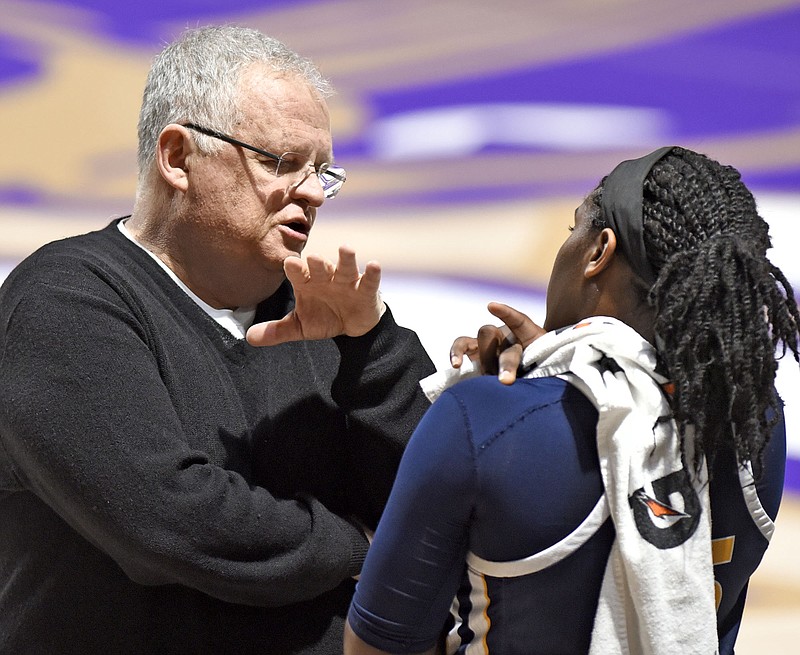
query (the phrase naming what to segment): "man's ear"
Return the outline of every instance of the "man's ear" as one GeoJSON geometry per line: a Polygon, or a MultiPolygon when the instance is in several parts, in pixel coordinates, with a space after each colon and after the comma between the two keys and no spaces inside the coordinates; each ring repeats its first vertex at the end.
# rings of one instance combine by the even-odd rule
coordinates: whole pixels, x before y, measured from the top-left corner
{"type": "Polygon", "coordinates": [[[613,261],[615,256],[617,243],[615,232],[610,228],[605,228],[599,232],[594,241],[590,259],[585,267],[584,274],[587,279],[595,276],[607,269],[613,261]]]}
{"type": "Polygon", "coordinates": [[[187,158],[195,147],[193,141],[190,137],[186,128],[176,124],[170,124],[163,129],[159,136],[156,149],[156,165],[161,176],[169,185],[177,190],[184,192],[188,189],[188,173],[187,158]]]}

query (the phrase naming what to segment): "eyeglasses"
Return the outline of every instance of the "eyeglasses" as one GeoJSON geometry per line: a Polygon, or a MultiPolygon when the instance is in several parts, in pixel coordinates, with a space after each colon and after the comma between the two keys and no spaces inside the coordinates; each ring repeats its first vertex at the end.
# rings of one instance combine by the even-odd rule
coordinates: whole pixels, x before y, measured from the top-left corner
{"type": "Polygon", "coordinates": [[[313,170],[320,182],[326,199],[335,197],[343,185],[346,179],[346,173],[343,168],[327,163],[315,167],[311,161],[298,153],[287,152],[279,156],[236,139],[220,132],[199,126],[188,122],[184,126],[197,132],[252,151],[269,159],[274,164],[270,171],[275,176],[298,177],[295,185],[299,186],[313,170]]]}

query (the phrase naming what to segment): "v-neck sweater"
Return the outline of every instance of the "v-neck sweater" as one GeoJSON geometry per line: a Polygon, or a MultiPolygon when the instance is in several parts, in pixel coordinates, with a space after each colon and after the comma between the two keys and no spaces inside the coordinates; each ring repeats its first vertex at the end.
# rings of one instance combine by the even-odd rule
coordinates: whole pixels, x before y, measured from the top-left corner
{"type": "MultiPolygon", "coordinates": [[[[104,229],[44,246],[12,271],[0,292],[0,556],[0,651],[35,653],[340,653],[343,621],[367,544],[352,518],[374,527],[390,490],[399,458],[412,430],[429,405],[417,383],[434,369],[415,333],[397,326],[389,310],[369,334],[256,348],[230,334],[199,308],[144,251],[125,238],[113,223],[104,229]]],[[[292,307],[291,287],[286,284],[257,307],[256,322],[280,317],[292,307]]]]}

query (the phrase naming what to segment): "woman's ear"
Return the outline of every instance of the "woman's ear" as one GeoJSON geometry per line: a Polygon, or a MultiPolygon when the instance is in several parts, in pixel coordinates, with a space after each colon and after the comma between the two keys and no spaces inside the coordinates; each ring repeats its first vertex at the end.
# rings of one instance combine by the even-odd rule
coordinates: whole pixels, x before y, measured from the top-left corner
{"type": "Polygon", "coordinates": [[[175,124],[170,124],[163,129],[159,136],[156,149],[156,165],[161,176],[169,185],[179,191],[185,192],[188,187],[188,169],[187,162],[188,156],[195,146],[185,127],[175,124]]]}
{"type": "Polygon", "coordinates": [[[616,251],[617,242],[615,232],[610,228],[604,228],[599,232],[594,240],[590,258],[586,265],[584,272],[584,277],[589,278],[594,277],[608,268],[614,259],[616,251]]]}

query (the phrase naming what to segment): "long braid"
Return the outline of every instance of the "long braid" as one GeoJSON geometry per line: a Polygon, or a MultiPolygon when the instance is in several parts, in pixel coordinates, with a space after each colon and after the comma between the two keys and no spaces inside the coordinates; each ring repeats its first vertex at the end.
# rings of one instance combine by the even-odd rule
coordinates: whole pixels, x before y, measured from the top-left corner
{"type": "Polygon", "coordinates": [[[643,209],[646,253],[659,276],[647,299],[656,311],[655,333],[660,354],[674,382],[673,411],[682,432],[689,423],[696,429],[697,455],[712,456],[723,442],[733,442],[739,461],[759,463],[780,403],[774,384],[777,367],[776,349],[781,343],[784,354],[788,346],[798,361],[798,329],[800,317],[791,286],[782,273],[767,260],[766,251],[770,246],[767,223],[757,213],[755,201],[735,170],[691,151],[676,148],[655,165],[644,182],[643,209]]]}
{"type": "MultiPolygon", "coordinates": [[[[643,183],[643,212],[645,251],[658,277],[646,300],[655,309],[656,348],[676,387],[671,405],[682,434],[688,425],[695,427],[695,466],[699,466],[702,454],[711,459],[722,444],[732,444],[740,462],[753,462],[760,471],[761,458],[781,403],[774,386],[778,349],[783,356],[788,348],[799,362],[800,315],[791,285],[781,271],[766,259],[770,245],[768,225],[758,213],[755,201],[736,170],[695,152],[676,147],[654,165],[643,183]]],[[[593,223],[599,229],[605,227],[600,210],[603,182],[589,197],[594,206],[593,223]]]]}

